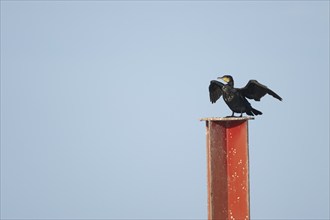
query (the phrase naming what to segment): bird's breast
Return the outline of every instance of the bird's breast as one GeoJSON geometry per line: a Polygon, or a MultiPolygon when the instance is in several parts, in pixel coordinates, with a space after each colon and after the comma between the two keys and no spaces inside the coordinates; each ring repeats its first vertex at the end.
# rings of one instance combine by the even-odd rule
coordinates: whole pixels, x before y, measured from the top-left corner
{"type": "Polygon", "coordinates": [[[227,93],[223,95],[223,97],[226,102],[230,102],[234,99],[234,95],[229,93],[230,94],[227,93]]]}

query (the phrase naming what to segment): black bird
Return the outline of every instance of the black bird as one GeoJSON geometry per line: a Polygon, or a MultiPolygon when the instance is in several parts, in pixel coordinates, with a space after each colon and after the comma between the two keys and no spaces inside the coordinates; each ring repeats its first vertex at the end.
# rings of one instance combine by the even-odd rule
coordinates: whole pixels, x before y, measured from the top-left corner
{"type": "Polygon", "coordinates": [[[246,98],[250,99],[254,99],[255,101],[259,101],[264,95],[268,94],[273,96],[273,97],[282,101],[282,98],[270,89],[255,80],[250,80],[245,87],[241,88],[234,88],[234,81],[232,76],[228,75],[224,75],[224,76],[216,78],[222,80],[227,83],[227,84],[214,80],[210,82],[209,88],[210,102],[215,103],[222,95],[224,100],[228,106],[232,111],[231,117],[234,117],[234,113],[241,113],[240,118],[245,113],[250,116],[257,115],[261,115],[261,112],[253,108],[246,98]]]}

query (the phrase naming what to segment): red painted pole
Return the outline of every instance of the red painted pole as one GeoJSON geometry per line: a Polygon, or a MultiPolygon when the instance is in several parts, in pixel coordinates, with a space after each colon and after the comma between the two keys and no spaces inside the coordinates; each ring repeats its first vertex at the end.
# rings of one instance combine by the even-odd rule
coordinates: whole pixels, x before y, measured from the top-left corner
{"type": "Polygon", "coordinates": [[[211,220],[219,219],[228,220],[250,220],[249,199],[249,166],[248,143],[248,120],[254,118],[250,117],[243,117],[241,118],[205,118],[200,120],[206,121],[207,151],[208,206],[208,219],[211,220]]]}

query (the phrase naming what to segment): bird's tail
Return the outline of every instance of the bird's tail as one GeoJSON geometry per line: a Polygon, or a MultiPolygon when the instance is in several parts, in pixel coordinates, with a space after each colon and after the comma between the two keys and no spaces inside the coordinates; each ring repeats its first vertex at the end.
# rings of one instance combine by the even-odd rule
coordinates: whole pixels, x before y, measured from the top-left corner
{"type": "Polygon", "coordinates": [[[253,108],[251,108],[252,113],[255,115],[262,115],[262,111],[261,113],[260,111],[253,108]]]}

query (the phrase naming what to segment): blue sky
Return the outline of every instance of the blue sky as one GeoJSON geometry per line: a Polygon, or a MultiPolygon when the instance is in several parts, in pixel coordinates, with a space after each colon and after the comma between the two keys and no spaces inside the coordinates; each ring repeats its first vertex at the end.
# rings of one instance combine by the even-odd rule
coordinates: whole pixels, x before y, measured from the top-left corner
{"type": "Polygon", "coordinates": [[[269,96],[250,104],[265,114],[249,122],[251,209],[251,219],[329,219],[329,1],[161,1],[1,1],[1,219],[90,218],[116,219],[121,218],[160,219],[207,219],[206,158],[205,125],[198,118],[213,116],[226,116],[232,113],[222,100],[213,105],[209,102],[208,91],[209,81],[225,74],[232,74],[237,87],[243,87],[249,79],[256,79],[275,91],[283,98],[283,103],[269,96]]]}

